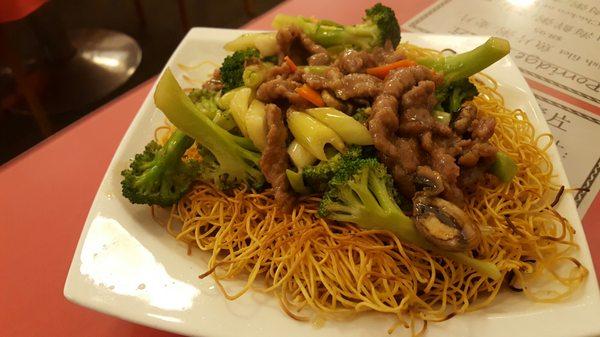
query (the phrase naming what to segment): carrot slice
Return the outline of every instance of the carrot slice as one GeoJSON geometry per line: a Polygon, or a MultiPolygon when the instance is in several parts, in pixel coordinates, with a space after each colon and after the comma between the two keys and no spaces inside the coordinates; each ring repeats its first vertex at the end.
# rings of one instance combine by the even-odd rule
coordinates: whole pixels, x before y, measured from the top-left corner
{"type": "Polygon", "coordinates": [[[371,75],[384,79],[388,74],[393,69],[409,67],[417,65],[418,64],[414,61],[406,59],[402,60],[392,63],[381,66],[369,68],[366,69],[366,72],[371,75]]]}
{"type": "Polygon", "coordinates": [[[296,72],[297,68],[296,64],[288,57],[290,56],[286,56],[285,55],[284,60],[288,65],[291,71],[292,72],[296,72]]]}
{"type": "Polygon", "coordinates": [[[325,106],[325,104],[319,93],[307,85],[306,84],[296,89],[296,91],[301,97],[319,107],[321,107],[325,106]]]}

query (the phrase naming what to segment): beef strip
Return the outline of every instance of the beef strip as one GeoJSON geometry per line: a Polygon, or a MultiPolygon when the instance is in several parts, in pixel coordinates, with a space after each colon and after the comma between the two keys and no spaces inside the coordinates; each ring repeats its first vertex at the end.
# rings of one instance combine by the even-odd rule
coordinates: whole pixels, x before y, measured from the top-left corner
{"type": "Polygon", "coordinates": [[[303,71],[298,69],[294,72],[292,72],[288,64],[284,62],[280,65],[274,66],[268,69],[265,76],[265,81],[269,81],[278,78],[291,80],[297,82],[303,82],[302,77],[303,71]]]}
{"type": "Polygon", "coordinates": [[[386,94],[380,94],[375,100],[372,107],[372,114],[368,122],[369,131],[372,137],[375,148],[382,154],[396,160],[400,160],[402,155],[396,147],[394,142],[400,137],[397,137],[396,133],[399,127],[399,121],[397,113],[398,105],[397,99],[393,96],[386,94]]]}
{"type": "Polygon", "coordinates": [[[457,164],[455,158],[462,150],[464,143],[460,138],[452,133],[448,136],[437,133],[432,130],[424,133],[420,137],[420,144],[422,149],[429,154],[427,162],[433,170],[439,173],[443,180],[443,191],[440,195],[447,200],[459,205],[463,204],[463,195],[458,185],[458,180],[461,170],[457,164]]]}
{"type": "Polygon", "coordinates": [[[342,77],[341,80],[332,87],[336,96],[342,100],[346,100],[357,97],[375,97],[380,93],[382,81],[378,78],[374,76],[366,74],[354,73],[342,77]]]}
{"type": "Polygon", "coordinates": [[[339,55],[334,64],[341,72],[345,74],[354,73],[364,73],[366,68],[375,66],[376,62],[372,54],[365,51],[358,51],[351,49],[347,49],[339,55]]]}
{"type": "Polygon", "coordinates": [[[312,41],[301,29],[295,26],[291,26],[279,30],[276,37],[280,53],[280,61],[285,56],[290,57],[296,64],[301,65],[306,64],[306,61],[311,55],[320,54],[317,60],[323,64],[328,64],[329,60],[325,61],[325,57],[329,58],[326,49],[312,41]]]}
{"type": "Polygon", "coordinates": [[[393,71],[387,76],[383,84],[383,92],[376,98],[372,108],[372,114],[367,125],[372,136],[374,145],[381,155],[384,163],[390,170],[400,192],[407,197],[412,197],[415,191],[413,175],[417,166],[421,165],[423,160],[417,140],[413,138],[403,138],[399,136],[401,120],[398,115],[398,99],[414,106],[402,107],[410,110],[409,114],[422,115],[428,112],[427,108],[433,103],[427,95],[431,94],[431,85],[435,89],[435,81],[439,81],[438,77],[429,69],[419,66],[404,68],[393,71]],[[403,96],[420,82],[424,82],[423,86],[415,90],[405,97],[403,96]]]}
{"type": "Polygon", "coordinates": [[[495,186],[499,181],[497,177],[492,174],[487,172],[490,165],[494,162],[490,161],[486,161],[478,166],[467,168],[465,167],[461,168],[461,173],[459,179],[459,185],[463,191],[467,193],[471,193],[475,192],[478,186],[495,186]]]}
{"type": "Polygon", "coordinates": [[[420,82],[402,95],[402,106],[405,110],[400,117],[400,126],[398,131],[403,135],[416,136],[432,129],[435,124],[439,124],[433,118],[430,111],[437,102],[434,95],[435,89],[435,82],[428,80],[420,82]]]}
{"type": "Polygon", "coordinates": [[[383,47],[376,47],[371,52],[363,51],[359,51],[351,49],[347,49],[340,54],[333,65],[338,68],[343,74],[360,73],[364,73],[367,68],[379,66],[392,63],[404,59],[404,55],[400,52],[394,50],[390,43],[383,47]]]}
{"type": "Polygon", "coordinates": [[[401,52],[394,49],[390,41],[388,40],[383,47],[378,47],[374,48],[371,54],[374,61],[377,66],[393,63],[403,59],[405,59],[405,57],[401,52]]]}
{"type": "Polygon", "coordinates": [[[478,116],[475,104],[464,104],[452,127],[436,122],[430,114],[437,102],[435,95],[436,86],[442,84],[443,78],[424,66],[407,67],[391,71],[384,81],[382,91],[373,104],[373,114],[369,121],[369,130],[373,138],[374,145],[379,152],[385,165],[389,168],[399,191],[406,197],[412,197],[417,190],[415,182],[421,179],[415,170],[418,165],[439,174],[443,182],[442,198],[461,206],[464,202],[464,195],[461,186],[461,166],[466,168],[480,166],[496,154],[496,148],[487,142],[494,132],[495,122],[494,118],[478,116]]]}
{"type": "Polygon", "coordinates": [[[320,52],[310,56],[307,61],[310,66],[324,66],[329,64],[331,60],[330,59],[329,55],[325,52],[320,52]]]}
{"type": "Polygon", "coordinates": [[[475,142],[467,148],[457,161],[461,166],[468,167],[472,167],[476,166],[479,162],[481,158],[490,158],[495,156],[497,152],[497,148],[491,144],[487,142],[475,142]]]}
{"type": "Polygon", "coordinates": [[[299,108],[305,108],[311,105],[299,95],[295,90],[303,84],[289,79],[285,79],[281,77],[278,77],[274,79],[263,83],[258,88],[256,94],[256,98],[261,101],[266,103],[279,102],[283,100],[290,104],[299,108]]]}
{"type": "Polygon", "coordinates": [[[323,75],[308,73],[302,74],[303,81],[312,88],[316,90],[330,89],[338,99],[347,100],[354,98],[375,97],[380,93],[382,82],[379,78],[368,74],[355,73],[347,75],[343,75],[337,68],[333,67],[323,75]]]}
{"type": "Polygon", "coordinates": [[[282,78],[286,79],[291,74],[291,70],[288,64],[284,62],[281,65],[277,65],[272,67],[266,71],[265,80],[265,81],[269,81],[279,77],[282,78]]]}
{"type": "Polygon", "coordinates": [[[436,122],[432,116],[431,111],[437,103],[435,95],[436,82],[440,82],[440,78],[434,75],[431,80],[422,80],[402,95],[402,107],[404,110],[400,118],[400,126],[399,130],[400,134],[416,136],[431,130],[436,134],[448,136],[453,132],[449,126],[436,122]]]}
{"type": "Polygon", "coordinates": [[[295,199],[293,194],[290,189],[286,174],[286,169],[289,168],[289,160],[287,152],[286,143],[288,135],[288,130],[284,123],[284,117],[280,109],[274,104],[267,104],[265,108],[267,127],[267,141],[260,160],[260,167],[266,179],[271,185],[275,193],[275,201],[278,207],[285,210],[291,207],[295,199]]]}
{"type": "Polygon", "coordinates": [[[437,85],[441,85],[443,78],[428,68],[418,65],[420,66],[415,66],[395,69],[390,72],[385,79],[383,86],[383,93],[389,94],[399,99],[403,94],[421,81],[432,81],[437,85]]]}
{"type": "Polygon", "coordinates": [[[468,132],[471,138],[470,141],[463,146],[462,153],[458,161],[461,166],[471,168],[476,166],[483,160],[495,157],[497,150],[495,146],[491,145],[488,141],[494,133],[496,121],[493,117],[485,117],[477,115],[477,109],[474,104],[470,103],[462,107],[457,120],[454,124],[454,129],[461,132],[463,136],[468,132]]]}
{"type": "Polygon", "coordinates": [[[444,180],[446,182],[451,185],[456,184],[458,177],[460,173],[460,169],[456,163],[455,158],[446,152],[444,147],[435,147],[431,155],[430,160],[432,169],[440,173],[444,180]]]}
{"type": "Polygon", "coordinates": [[[493,134],[495,129],[496,121],[493,117],[478,117],[473,120],[470,128],[471,130],[471,134],[472,138],[481,141],[486,141],[490,139],[493,134]]]}
{"type": "Polygon", "coordinates": [[[396,133],[399,127],[399,121],[397,113],[398,105],[398,101],[394,96],[386,94],[381,94],[376,98],[372,108],[373,113],[368,123],[368,127],[373,139],[373,144],[378,151],[383,162],[390,170],[397,187],[402,194],[406,196],[412,196],[416,190],[410,176],[421,163],[420,153],[418,145],[414,139],[398,137],[396,133]]]}
{"type": "Polygon", "coordinates": [[[477,114],[477,109],[475,105],[471,102],[466,102],[468,103],[463,104],[459,111],[458,115],[456,119],[453,124],[453,128],[457,135],[461,135],[465,134],[470,127],[472,122],[475,118],[477,114]]]}

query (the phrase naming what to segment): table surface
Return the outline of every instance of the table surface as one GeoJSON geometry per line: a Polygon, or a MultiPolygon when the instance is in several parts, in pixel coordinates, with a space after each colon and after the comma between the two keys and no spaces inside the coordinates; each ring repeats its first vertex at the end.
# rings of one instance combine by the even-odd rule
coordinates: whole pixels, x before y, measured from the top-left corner
{"type": "MultiPolygon", "coordinates": [[[[95,312],[68,302],[63,296],[63,287],[68,268],[90,206],[106,169],[122,137],[153,84],[153,78],[78,121],[0,168],[0,223],[2,230],[0,237],[0,266],[2,273],[0,280],[0,336],[69,336],[82,335],[105,336],[176,336],[169,333],[148,328],[95,312]]],[[[250,29],[269,29],[271,20],[276,13],[281,12],[329,18],[344,23],[358,22],[364,10],[376,1],[314,0],[292,0],[284,3],[242,27],[250,29]]],[[[600,204],[598,197],[583,220],[596,268],[600,269],[600,204]]],[[[429,5],[433,0],[420,1],[414,0],[386,4],[394,8],[401,23],[406,21],[429,5]]]]}

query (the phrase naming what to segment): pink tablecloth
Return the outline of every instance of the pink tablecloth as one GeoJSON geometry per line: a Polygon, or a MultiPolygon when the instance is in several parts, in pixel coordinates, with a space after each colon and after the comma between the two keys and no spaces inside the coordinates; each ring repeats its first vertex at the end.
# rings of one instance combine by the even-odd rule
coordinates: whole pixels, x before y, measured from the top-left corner
{"type": "MultiPolygon", "coordinates": [[[[0,168],[0,271],[0,336],[128,336],[172,336],[171,334],[133,324],[77,306],[66,301],[62,294],[65,277],[87,213],[106,168],[127,127],[153,84],[151,79],[0,168]]],[[[357,22],[365,9],[375,1],[315,0],[291,0],[252,22],[244,28],[268,29],[272,17],[278,12],[326,17],[344,23],[357,22]]],[[[599,202],[598,198],[584,220],[596,267],[600,264],[600,231],[596,225],[600,222],[599,202]]],[[[405,21],[432,2],[419,0],[387,3],[396,10],[400,23],[405,21]]]]}

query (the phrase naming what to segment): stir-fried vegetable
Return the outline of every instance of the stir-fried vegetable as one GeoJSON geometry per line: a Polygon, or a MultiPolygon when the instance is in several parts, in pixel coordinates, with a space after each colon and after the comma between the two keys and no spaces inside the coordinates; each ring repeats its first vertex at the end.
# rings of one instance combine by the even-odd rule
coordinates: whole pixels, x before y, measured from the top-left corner
{"type": "Polygon", "coordinates": [[[295,71],[299,68],[297,66],[289,56],[286,56],[285,55],[284,60],[290,69],[291,72],[297,72],[295,71]]]}
{"type": "Polygon", "coordinates": [[[365,156],[363,152],[363,147],[357,146],[352,146],[344,153],[338,153],[329,158],[327,161],[322,161],[313,166],[303,166],[302,175],[304,181],[310,188],[312,190],[316,192],[324,192],[328,189],[328,185],[330,181],[341,167],[343,162],[359,158],[365,156]]]}
{"type": "Polygon", "coordinates": [[[188,191],[191,184],[197,178],[200,171],[200,165],[195,161],[183,161],[182,157],[187,149],[194,144],[194,140],[176,129],[165,144],[161,146],[154,141],[149,143],[141,154],[137,154],[131,164],[129,169],[122,171],[122,194],[134,204],[141,204],[169,206],[175,203],[188,191]]]}
{"type": "Polygon", "coordinates": [[[222,186],[230,187],[239,184],[246,184],[251,187],[258,188],[262,187],[265,181],[264,177],[259,168],[260,153],[257,152],[255,147],[249,139],[233,135],[209,119],[206,115],[202,114],[190,99],[185,94],[168,68],[159,80],[154,95],[155,104],[177,128],[194,138],[200,145],[208,150],[215,158],[218,163],[218,174],[212,175],[218,177],[214,182],[222,186]]]}
{"type": "Polygon", "coordinates": [[[419,63],[433,69],[437,72],[443,74],[446,85],[469,77],[481,71],[499,60],[510,53],[510,45],[507,40],[497,37],[491,37],[483,44],[470,51],[464,53],[446,56],[442,56],[431,58],[423,58],[416,60],[419,63]]]}
{"type": "MultiPolygon", "coordinates": [[[[325,66],[299,66],[279,50],[276,33],[244,34],[225,46],[234,54],[225,58],[220,69],[221,92],[197,89],[186,95],[169,69],[164,72],[157,85],[154,97],[156,105],[177,129],[163,147],[152,142],[136,157],[128,170],[123,171],[123,194],[134,203],[168,206],[178,201],[196,179],[213,183],[222,190],[243,184],[256,189],[263,187],[265,180],[264,172],[270,174],[269,167],[260,168],[261,150],[272,150],[267,143],[267,117],[273,117],[257,97],[265,97],[261,85],[268,79],[276,78],[268,88],[274,92],[268,103],[277,103],[282,110],[287,109],[285,124],[294,138],[285,140],[287,134],[281,133],[280,151],[265,151],[265,158],[279,160],[277,168],[272,171],[280,177],[284,170],[290,185],[278,186],[275,179],[269,178],[278,194],[290,187],[298,194],[323,193],[318,215],[337,221],[352,223],[366,230],[383,230],[391,232],[404,242],[460,262],[493,279],[500,278],[500,272],[494,264],[472,258],[466,253],[480,243],[481,234],[460,208],[441,198],[439,193],[431,196],[420,190],[412,196],[413,218],[408,217],[400,207],[391,176],[380,161],[386,154],[371,147],[374,137],[364,124],[371,116],[372,95],[357,95],[351,99],[341,100],[339,91],[323,85],[314,90],[302,73],[323,75],[329,81],[333,70],[346,76],[347,72],[336,68],[335,55],[329,55],[325,66]],[[317,107],[300,111],[289,96],[292,87],[300,97],[317,107]],[[183,160],[184,154],[195,142],[201,160],[183,160]],[[285,170],[288,159],[283,151],[284,146],[295,168],[285,170]],[[265,61],[265,57],[279,64],[280,69],[265,61]],[[292,81],[296,82],[287,86],[277,81],[292,81]]],[[[366,69],[366,73],[384,79],[395,69],[423,65],[444,76],[444,83],[436,88],[437,105],[432,114],[438,122],[450,126],[453,116],[465,101],[477,96],[477,90],[468,78],[510,53],[509,41],[491,37],[487,42],[468,52],[456,55],[403,60],[366,69]]],[[[378,4],[367,10],[362,24],[342,25],[334,22],[297,16],[277,15],[273,23],[276,28],[296,26],[315,42],[331,50],[350,48],[369,51],[379,47],[387,47],[381,52],[387,53],[400,42],[400,31],[394,12],[386,6],[378,4]]],[[[518,169],[516,163],[504,153],[498,152],[491,170],[503,183],[513,179],[518,169]]],[[[263,165],[268,166],[269,160],[262,160],[263,165]]]]}
{"type": "Polygon", "coordinates": [[[432,115],[436,121],[440,123],[445,125],[449,125],[451,121],[452,115],[449,113],[443,111],[437,110],[433,112],[432,115]]]}
{"type": "Polygon", "coordinates": [[[461,80],[454,82],[446,88],[444,95],[447,95],[447,99],[441,103],[445,110],[451,113],[456,113],[460,109],[462,102],[470,100],[478,94],[477,88],[466,78],[461,80]]]}
{"type": "Polygon", "coordinates": [[[247,134],[254,144],[258,149],[262,150],[266,147],[267,141],[267,132],[266,117],[265,104],[258,100],[254,99],[249,106],[245,116],[245,123],[247,130],[247,134]]]}
{"type": "Polygon", "coordinates": [[[219,97],[218,92],[211,91],[204,89],[193,89],[188,95],[192,101],[195,103],[199,110],[213,120],[215,118],[219,109],[217,102],[219,97]]]}
{"type": "Polygon", "coordinates": [[[299,194],[305,195],[310,193],[309,189],[305,184],[303,180],[302,173],[293,171],[289,169],[286,170],[286,175],[290,184],[290,185],[295,192],[299,194]]]}
{"type": "Polygon", "coordinates": [[[238,128],[244,136],[248,136],[248,132],[246,124],[246,114],[248,110],[250,104],[253,98],[253,93],[251,89],[246,87],[243,87],[238,89],[231,99],[229,103],[229,110],[232,116],[235,121],[238,128]]]}
{"type": "Polygon", "coordinates": [[[268,70],[273,66],[269,63],[264,63],[252,65],[247,66],[244,70],[242,75],[243,85],[250,88],[255,89],[266,80],[268,70]]]}
{"type": "Polygon", "coordinates": [[[194,102],[200,111],[213,120],[217,124],[227,130],[233,129],[236,125],[229,111],[223,110],[219,107],[219,101],[221,98],[218,92],[211,91],[203,89],[193,89],[189,95],[190,99],[194,102]]]}
{"type": "Polygon", "coordinates": [[[330,107],[324,107],[318,108],[307,109],[306,112],[310,115],[329,127],[341,137],[347,144],[366,145],[371,145],[373,142],[370,134],[368,130],[364,125],[345,113],[330,107]]]}
{"type": "Polygon", "coordinates": [[[300,143],[303,147],[320,160],[328,160],[327,156],[325,152],[325,145],[331,145],[340,152],[344,152],[346,147],[342,139],[333,130],[306,113],[293,110],[289,110],[287,114],[288,127],[298,143],[300,143]]]}
{"type": "Polygon", "coordinates": [[[405,215],[395,200],[395,191],[392,184],[392,180],[384,166],[375,159],[362,159],[345,160],[329,184],[330,188],[325,194],[320,205],[319,214],[324,217],[338,221],[353,223],[364,229],[371,230],[385,230],[394,234],[402,241],[427,249],[432,250],[441,255],[447,256],[476,270],[480,273],[493,279],[498,279],[501,275],[497,267],[492,263],[472,258],[463,253],[443,251],[435,248],[416,231],[412,219],[405,215]]]}
{"type": "Polygon", "coordinates": [[[473,84],[468,81],[469,77],[485,69],[510,53],[510,45],[508,41],[504,39],[496,37],[491,37],[483,44],[470,51],[464,53],[453,55],[417,59],[417,63],[424,65],[444,75],[444,85],[440,86],[436,88],[436,95],[441,107],[452,113],[458,111],[462,102],[477,95],[477,91],[473,84]]]}
{"type": "Polygon", "coordinates": [[[287,151],[290,158],[295,166],[300,170],[307,166],[312,165],[318,159],[312,153],[305,148],[297,141],[293,140],[288,147],[287,151]]]}
{"type": "Polygon", "coordinates": [[[303,98],[316,106],[321,107],[325,106],[325,104],[320,94],[316,91],[307,85],[306,84],[296,89],[296,92],[303,98]]]}
{"type": "Polygon", "coordinates": [[[224,93],[241,86],[244,85],[243,76],[246,60],[253,58],[259,58],[260,55],[257,49],[252,48],[234,52],[235,53],[225,58],[220,69],[221,79],[223,86],[222,92],[224,93]]]}
{"type": "Polygon", "coordinates": [[[513,179],[519,169],[513,159],[506,154],[500,151],[496,153],[496,159],[493,165],[492,164],[491,172],[499,178],[503,183],[509,182],[513,179]]]}
{"type": "Polygon", "coordinates": [[[416,65],[416,61],[405,59],[385,65],[366,69],[366,72],[371,75],[376,76],[383,79],[387,76],[390,71],[395,69],[402,68],[410,67],[416,65]]]}
{"type": "Polygon", "coordinates": [[[267,57],[275,55],[278,51],[278,49],[275,32],[268,32],[264,33],[250,33],[244,34],[232,41],[225,44],[224,49],[231,52],[241,51],[249,49],[257,49],[262,57],[267,57]]]}
{"type": "Polygon", "coordinates": [[[325,47],[333,47],[337,46],[346,47],[352,46],[359,49],[368,50],[378,46],[382,46],[389,40],[394,48],[400,42],[400,28],[393,10],[378,3],[371,8],[366,10],[366,14],[361,24],[353,25],[343,25],[327,20],[318,20],[301,16],[291,16],[282,14],[278,14],[273,21],[274,28],[278,29],[294,25],[298,27],[315,42],[325,47]]]}

